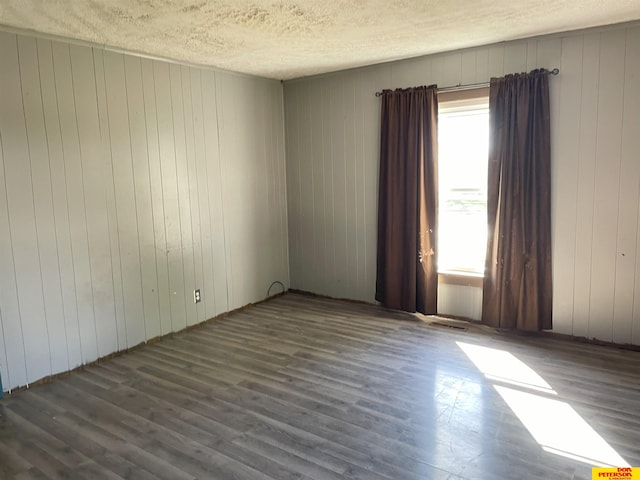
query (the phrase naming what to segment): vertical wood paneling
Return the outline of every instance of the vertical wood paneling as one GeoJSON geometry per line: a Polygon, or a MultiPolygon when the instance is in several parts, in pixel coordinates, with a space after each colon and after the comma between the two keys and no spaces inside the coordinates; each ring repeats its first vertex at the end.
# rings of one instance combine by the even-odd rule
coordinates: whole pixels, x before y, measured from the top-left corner
{"type": "MultiPolygon", "coordinates": [[[[272,217],[274,200],[270,185],[274,183],[275,169],[270,163],[272,145],[275,134],[272,128],[270,112],[271,108],[269,96],[264,93],[270,86],[263,84],[257,88],[256,115],[260,121],[259,126],[259,132],[256,136],[256,159],[260,168],[265,174],[256,176],[256,200],[259,207],[258,214],[257,231],[265,232],[267,240],[273,235],[273,230],[278,227],[277,219],[272,217]]],[[[270,284],[268,272],[275,272],[274,263],[277,259],[279,252],[275,251],[271,256],[259,255],[260,267],[258,282],[258,289],[266,291],[270,284]]]]}
{"type": "MultiPolygon", "coordinates": [[[[266,185],[267,193],[270,199],[266,226],[273,239],[280,238],[286,238],[284,227],[287,221],[286,195],[287,191],[284,181],[284,165],[280,165],[273,160],[277,157],[284,158],[284,140],[282,136],[284,129],[284,106],[282,102],[282,96],[278,95],[278,92],[282,93],[282,86],[272,85],[265,86],[269,91],[268,95],[264,96],[265,106],[265,118],[266,128],[263,129],[265,133],[264,139],[265,143],[265,167],[271,176],[266,185]]],[[[286,263],[288,244],[284,242],[274,257],[268,271],[278,271],[277,278],[270,278],[269,285],[276,280],[284,283],[288,283],[289,272],[280,267],[286,263]]],[[[273,294],[282,290],[278,290],[269,292],[273,294]]]]}
{"type": "Polygon", "coordinates": [[[178,181],[178,192],[180,215],[180,224],[184,281],[183,291],[186,314],[186,324],[191,325],[197,322],[197,310],[193,298],[193,292],[196,288],[195,269],[195,247],[193,237],[193,217],[189,171],[189,144],[192,139],[187,128],[189,106],[185,103],[182,67],[174,64],[170,66],[171,91],[172,95],[172,104],[176,158],[176,169],[178,181]]]}
{"type": "Polygon", "coordinates": [[[282,86],[278,82],[180,66],[74,45],[0,32],[0,220],[0,371],[5,389],[12,389],[206,319],[236,307],[263,299],[270,282],[277,279],[288,287],[288,268],[282,86]],[[192,291],[200,287],[204,301],[196,306],[192,300],[192,291]],[[226,263],[232,257],[238,268],[235,278],[226,263]],[[232,303],[227,301],[230,286],[236,293],[232,303]],[[223,110],[221,99],[229,99],[223,110]]]}
{"type": "MultiPolygon", "coordinates": [[[[345,207],[346,215],[346,244],[348,255],[346,267],[348,272],[354,272],[355,276],[349,274],[345,294],[349,298],[359,298],[359,270],[358,262],[359,258],[358,245],[358,230],[357,191],[356,180],[359,175],[356,159],[356,142],[349,140],[355,138],[355,127],[353,119],[355,115],[354,102],[355,87],[354,82],[356,77],[352,77],[343,80],[344,130],[346,139],[344,149],[346,197],[345,207]]],[[[412,72],[415,72],[415,64],[413,64],[412,72]]]]}
{"type": "Polygon", "coordinates": [[[592,241],[595,174],[596,134],[598,109],[600,33],[592,33],[584,36],[582,62],[582,96],[580,105],[579,126],[579,168],[577,181],[578,187],[578,197],[576,213],[576,230],[574,290],[573,301],[573,334],[577,336],[587,336],[589,332],[591,276],[591,263],[592,241]]]}
{"type": "MultiPolygon", "coordinates": [[[[313,200],[315,196],[313,170],[313,165],[309,157],[312,143],[311,112],[310,108],[312,96],[312,84],[306,83],[299,88],[298,121],[298,146],[299,164],[300,206],[299,236],[300,254],[298,260],[298,265],[300,269],[300,289],[305,290],[313,287],[312,280],[316,273],[312,266],[315,266],[314,209],[313,200]]],[[[330,168],[333,162],[329,156],[327,162],[330,168]]],[[[327,149],[332,145],[329,137],[327,149]]]]}
{"type": "Polygon", "coordinates": [[[182,328],[195,322],[196,313],[191,294],[195,286],[193,256],[193,248],[191,224],[191,208],[189,194],[189,182],[187,166],[186,137],[184,107],[182,92],[182,85],[181,66],[172,63],[169,67],[170,97],[170,104],[174,142],[177,195],[177,216],[178,238],[176,244],[177,251],[175,256],[177,264],[181,265],[183,284],[177,287],[176,294],[179,298],[180,304],[184,306],[184,316],[180,317],[179,323],[174,323],[178,328],[182,328]]]}
{"type": "MultiPolygon", "coordinates": [[[[356,300],[367,300],[369,296],[367,290],[367,269],[366,244],[367,238],[366,225],[367,199],[365,190],[366,166],[365,143],[366,122],[363,116],[364,108],[370,94],[363,86],[365,85],[365,74],[361,70],[352,85],[354,98],[352,116],[354,125],[355,151],[355,168],[356,174],[354,187],[356,196],[356,228],[357,232],[356,243],[358,293],[356,300]]],[[[423,61],[418,67],[424,72],[426,68],[423,61]]]]}
{"type": "Polygon", "coordinates": [[[581,69],[583,42],[582,37],[574,36],[562,40],[562,59],[559,67],[562,73],[555,86],[558,90],[559,110],[557,114],[559,126],[557,137],[562,138],[562,142],[553,142],[557,146],[552,177],[554,183],[552,203],[554,207],[556,221],[552,224],[553,234],[552,254],[554,269],[554,330],[566,334],[573,334],[573,303],[575,263],[577,191],[578,185],[579,159],[580,121],[575,121],[575,114],[573,107],[581,103],[581,90],[582,78],[581,69]]]}
{"type": "Polygon", "coordinates": [[[470,50],[462,53],[461,58],[461,62],[460,83],[465,84],[469,84],[476,83],[477,63],[477,50],[470,50]]]}
{"type": "Polygon", "coordinates": [[[67,192],[72,252],[72,262],[74,274],[74,284],[76,292],[77,326],[80,339],[80,351],[82,363],[93,360],[98,356],[97,347],[90,260],[89,254],[88,235],[82,160],[80,146],[76,105],[74,95],[70,49],[68,45],[53,43],[54,68],[58,99],[58,114],[60,121],[64,151],[65,184],[67,192]]]}
{"type": "Polygon", "coordinates": [[[331,171],[329,166],[330,152],[326,150],[324,122],[330,118],[325,110],[325,105],[328,105],[328,98],[324,96],[324,92],[319,82],[312,85],[313,91],[310,100],[309,110],[319,112],[319,115],[312,115],[310,129],[311,134],[308,149],[311,160],[311,176],[313,192],[313,225],[319,225],[318,229],[313,231],[312,235],[314,243],[313,256],[306,261],[311,264],[312,275],[310,288],[316,290],[328,281],[329,277],[326,272],[333,270],[328,257],[332,251],[331,245],[334,240],[327,229],[327,223],[331,221],[333,210],[333,197],[330,192],[333,181],[327,171],[331,171]]]}
{"type": "MultiPolygon", "coordinates": [[[[244,288],[241,302],[244,304],[248,295],[260,294],[264,297],[268,285],[264,285],[265,274],[264,265],[264,258],[256,249],[252,249],[250,238],[255,238],[263,229],[264,224],[261,218],[263,214],[264,200],[261,196],[260,182],[261,158],[258,141],[263,127],[260,113],[260,103],[255,79],[244,78],[243,83],[248,89],[250,95],[241,95],[239,87],[234,89],[242,115],[240,119],[241,130],[245,128],[256,133],[245,142],[246,149],[242,153],[243,164],[249,175],[238,175],[237,180],[243,188],[237,191],[246,203],[244,216],[248,221],[244,222],[241,230],[243,237],[242,249],[234,250],[243,275],[238,280],[238,287],[245,285],[249,288],[244,288]],[[248,182],[242,182],[242,177],[247,178],[248,182]]],[[[234,174],[239,174],[239,170],[235,170],[234,174]]]]}
{"type": "Polygon", "coordinates": [[[131,153],[136,220],[138,227],[138,244],[141,286],[141,295],[143,314],[144,339],[152,338],[160,335],[160,317],[158,297],[158,278],[156,263],[154,236],[153,206],[152,201],[149,165],[149,153],[145,112],[145,95],[143,83],[141,59],[128,56],[124,56],[126,96],[131,146],[131,153]]]}
{"type": "Polygon", "coordinates": [[[462,57],[461,53],[454,52],[445,55],[443,59],[443,74],[442,85],[447,86],[457,85],[461,83],[461,65],[462,57]]]}
{"type": "Polygon", "coordinates": [[[437,55],[432,58],[431,67],[431,71],[432,79],[431,83],[436,84],[440,86],[450,86],[445,83],[444,60],[443,55],[437,55]]]}
{"type": "Polygon", "coordinates": [[[337,291],[341,292],[340,296],[348,296],[350,280],[350,274],[348,267],[350,253],[348,249],[347,234],[347,225],[350,220],[346,209],[347,195],[345,145],[350,139],[346,139],[344,125],[344,86],[341,78],[335,76],[331,79],[330,94],[328,98],[329,110],[331,121],[330,133],[331,137],[331,148],[328,153],[332,165],[333,187],[333,219],[336,281],[334,286],[337,291]]]}
{"type": "MultiPolygon", "coordinates": [[[[23,328],[18,305],[18,293],[15,276],[15,269],[13,257],[13,248],[9,223],[8,202],[5,171],[6,167],[4,157],[4,143],[0,134],[0,187],[0,266],[3,274],[0,278],[0,310],[3,341],[3,356],[0,360],[4,364],[2,374],[4,379],[3,384],[4,388],[26,384],[28,380],[26,365],[26,357],[23,328]]],[[[4,105],[4,96],[0,95],[0,104],[4,105]]],[[[0,78],[4,82],[6,74],[0,73],[0,78]]],[[[4,52],[0,51],[0,55],[4,52]]]]}
{"type": "Polygon", "coordinates": [[[239,87],[234,89],[241,113],[239,130],[247,129],[257,132],[243,143],[246,148],[242,150],[243,169],[246,173],[241,175],[239,170],[235,170],[236,180],[242,188],[237,190],[237,195],[242,197],[244,204],[244,213],[243,217],[247,219],[237,230],[242,240],[241,248],[233,248],[237,260],[236,264],[241,267],[237,271],[242,274],[238,278],[238,291],[242,291],[242,296],[238,298],[239,304],[246,304],[249,296],[260,292],[264,295],[266,285],[261,289],[262,280],[264,276],[263,265],[263,258],[256,249],[251,248],[251,238],[255,238],[260,230],[260,214],[263,204],[259,196],[258,182],[258,171],[260,171],[260,156],[257,149],[259,134],[262,129],[260,123],[261,117],[257,114],[260,110],[254,79],[243,79],[243,84],[248,87],[249,95],[241,95],[239,87]],[[241,181],[244,176],[245,182],[241,181]]]}
{"type": "Polygon", "coordinates": [[[286,100],[284,108],[284,119],[286,127],[285,148],[288,156],[287,161],[286,179],[287,185],[287,211],[288,239],[290,274],[290,280],[292,284],[301,285],[299,277],[301,269],[298,265],[298,260],[301,249],[299,244],[300,200],[299,164],[298,133],[298,118],[297,114],[298,104],[297,84],[285,84],[284,88],[286,100]]]}
{"type": "Polygon", "coordinates": [[[274,82],[271,87],[271,97],[272,123],[275,133],[275,139],[274,150],[272,153],[272,163],[276,165],[276,176],[275,183],[272,187],[277,201],[276,205],[272,213],[278,217],[279,229],[278,237],[282,240],[280,244],[280,250],[281,252],[280,261],[277,266],[279,273],[278,279],[285,285],[290,285],[289,251],[288,238],[288,224],[286,170],[286,162],[279,159],[286,160],[285,135],[284,96],[284,90],[281,84],[274,82]]]}
{"type": "MultiPolygon", "coordinates": [[[[182,80],[182,88],[185,122],[185,131],[187,151],[187,166],[189,193],[189,197],[191,206],[191,241],[193,245],[194,283],[194,289],[203,289],[204,279],[202,253],[200,207],[196,166],[196,147],[194,117],[194,107],[191,85],[191,76],[189,67],[184,66],[181,68],[182,80]]],[[[201,322],[205,320],[205,308],[204,303],[195,304],[192,300],[196,313],[192,324],[201,322]]]]}
{"type": "MultiPolygon", "coordinates": [[[[429,57],[422,57],[416,60],[416,75],[417,77],[415,81],[416,85],[423,84],[427,86],[433,84],[432,67],[432,59],[429,57]]],[[[363,86],[365,82],[363,77],[370,75],[369,71],[363,69],[359,71],[359,78],[360,76],[359,84],[363,86]]]]}
{"type": "MultiPolygon", "coordinates": [[[[233,268],[233,305],[244,305],[245,288],[255,290],[255,281],[259,269],[256,259],[256,252],[249,248],[247,236],[252,236],[251,227],[241,222],[242,217],[250,217],[252,222],[256,220],[255,212],[250,209],[250,205],[255,205],[255,171],[245,170],[248,165],[253,162],[252,154],[255,136],[241,143],[235,143],[229,146],[234,153],[236,160],[233,164],[230,162],[226,163],[229,183],[234,187],[229,193],[229,204],[238,206],[238,215],[231,218],[231,237],[230,249],[233,268]],[[255,270],[249,274],[247,270],[247,263],[255,265],[255,270]],[[247,174],[241,175],[241,171],[247,174]]],[[[248,114],[248,106],[251,105],[253,110],[254,103],[251,95],[241,95],[242,84],[248,83],[247,79],[240,79],[230,86],[232,104],[234,129],[240,130],[244,124],[250,128],[254,128],[252,115],[248,114]]]]}
{"type": "Polygon", "coordinates": [[[618,204],[618,232],[616,255],[613,341],[620,343],[640,343],[640,323],[634,313],[634,294],[639,298],[635,298],[636,306],[640,301],[640,285],[636,276],[636,266],[640,265],[640,258],[637,253],[640,243],[638,216],[640,211],[640,138],[638,134],[640,123],[640,49],[640,26],[626,31],[625,54],[621,151],[618,204]]]}
{"type": "Polygon", "coordinates": [[[64,336],[64,316],[62,304],[60,281],[58,270],[54,216],[52,205],[51,184],[47,139],[40,86],[39,66],[36,40],[31,38],[18,38],[18,50],[21,63],[20,72],[23,103],[31,163],[31,175],[37,235],[38,250],[45,317],[44,316],[46,330],[40,332],[48,337],[47,347],[50,355],[51,368],[63,369],[69,367],[64,336]]]}
{"type": "MultiPolygon", "coordinates": [[[[70,50],[69,45],[53,42],[53,59],[59,119],[63,146],[65,181],[67,192],[67,206],[69,217],[75,294],[79,340],[80,358],[82,363],[95,360],[98,354],[97,349],[89,252],[82,164],[72,77],[70,50]]],[[[78,363],[70,366],[77,367],[78,363]]]]}
{"type": "Polygon", "coordinates": [[[89,253],[91,280],[91,292],[95,325],[94,332],[97,348],[96,357],[102,356],[117,349],[117,332],[112,320],[115,312],[109,237],[109,230],[104,179],[108,173],[101,155],[100,128],[97,110],[97,91],[93,65],[93,56],[90,49],[71,45],[70,51],[80,155],[81,157],[87,226],[87,238],[89,253]]]}
{"type": "Polygon", "coordinates": [[[213,273],[215,308],[216,315],[228,310],[228,276],[226,260],[226,244],[227,240],[225,232],[223,194],[220,186],[224,184],[222,180],[219,140],[219,119],[216,107],[221,102],[217,102],[216,82],[213,72],[202,72],[203,83],[202,87],[205,130],[210,133],[206,135],[206,141],[205,145],[208,183],[207,184],[211,223],[211,257],[213,273]]]}
{"type": "Polygon", "coordinates": [[[209,167],[207,161],[206,150],[204,112],[204,104],[202,88],[202,71],[192,69],[189,73],[189,85],[193,106],[193,128],[195,151],[194,150],[195,159],[194,172],[196,193],[198,198],[197,203],[199,207],[199,243],[201,255],[200,263],[196,263],[200,270],[202,290],[202,301],[200,310],[198,314],[204,319],[211,318],[216,315],[216,303],[212,259],[211,210],[208,191],[209,167]]]}
{"type": "Polygon", "coordinates": [[[9,73],[2,76],[2,95],[0,107],[3,113],[0,123],[4,163],[4,174],[5,194],[8,210],[8,225],[11,238],[11,250],[13,258],[13,272],[17,288],[18,312],[22,329],[27,332],[33,332],[32,338],[24,341],[27,381],[47,374],[50,369],[50,351],[46,332],[47,327],[41,279],[33,278],[31,272],[40,272],[40,261],[31,172],[32,153],[30,148],[34,142],[29,142],[23,102],[23,93],[19,60],[20,49],[15,36],[3,35],[0,39],[0,63],[9,73]]]}
{"type": "Polygon", "coordinates": [[[247,229],[243,228],[243,217],[253,215],[247,208],[251,203],[249,196],[253,190],[254,184],[253,172],[247,170],[245,175],[241,175],[248,163],[248,157],[250,149],[250,141],[240,142],[236,141],[235,134],[246,121],[245,102],[249,101],[246,97],[240,96],[237,91],[241,86],[238,79],[225,78],[220,84],[220,94],[223,108],[221,120],[226,132],[222,137],[221,149],[222,151],[221,160],[223,168],[223,181],[230,186],[224,198],[225,212],[225,228],[228,238],[228,252],[227,259],[230,278],[229,287],[229,300],[231,308],[236,308],[242,305],[245,287],[251,287],[247,283],[251,280],[246,277],[245,262],[250,261],[248,257],[253,257],[256,253],[246,248],[247,236],[247,229]],[[234,212],[227,216],[226,211],[234,212]]]}
{"type": "MultiPolygon", "coordinates": [[[[287,199],[288,193],[286,180],[287,172],[286,161],[277,161],[277,182],[275,186],[278,200],[278,212],[280,228],[280,238],[284,240],[281,246],[281,257],[282,261],[279,266],[281,276],[283,285],[290,285],[290,251],[288,241],[288,206],[287,199]]],[[[277,149],[274,153],[277,159],[286,159],[286,149],[284,99],[284,89],[276,84],[272,88],[274,95],[272,102],[272,106],[275,118],[275,126],[277,130],[277,149]]]]}
{"type": "Polygon", "coordinates": [[[504,69],[505,47],[501,44],[502,45],[491,46],[488,50],[488,68],[487,70],[490,78],[493,77],[498,77],[504,75],[505,71],[504,69]]]}
{"type": "Polygon", "coordinates": [[[6,341],[3,324],[2,313],[0,310],[0,381],[2,378],[6,379],[5,382],[10,382],[8,363],[8,358],[6,346],[6,341]]]}
{"type": "Polygon", "coordinates": [[[171,321],[170,294],[167,255],[165,221],[159,139],[154,71],[153,61],[141,59],[141,70],[143,86],[142,90],[144,109],[145,139],[146,139],[148,170],[150,189],[151,213],[153,225],[152,236],[153,243],[148,246],[153,249],[153,259],[149,258],[155,263],[155,268],[151,265],[146,268],[155,270],[157,290],[153,292],[146,292],[148,297],[149,293],[157,297],[157,306],[158,316],[153,316],[157,308],[151,306],[145,307],[145,315],[148,311],[152,313],[147,316],[147,334],[151,338],[171,332],[171,321]]]}
{"type": "Polygon", "coordinates": [[[159,62],[154,62],[155,94],[158,135],[160,140],[159,144],[162,193],[164,211],[166,247],[165,254],[167,259],[170,301],[171,323],[170,331],[177,330],[186,326],[186,314],[183,291],[184,285],[182,262],[182,251],[180,225],[180,212],[178,202],[177,178],[171,98],[171,87],[169,77],[169,65],[159,62]]]}
{"type": "Polygon", "coordinates": [[[315,85],[317,96],[320,100],[321,130],[315,132],[314,138],[319,138],[322,150],[321,158],[322,164],[322,182],[317,183],[324,193],[324,202],[322,206],[323,220],[319,227],[323,230],[320,234],[324,239],[324,264],[320,264],[319,268],[323,270],[316,273],[323,282],[319,287],[329,286],[328,294],[334,296],[338,294],[337,284],[330,280],[335,278],[336,262],[335,248],[336,244],[336,231],[334,222],[335,214],[334,177],[334,163],[332,159],[331,122],[330,86],[324,82],[319,82],[315,85]]]}
{"type": "MultiPolygon", "coordinates": [[[[322,294],[374,301],[379,121],[379,99],[372,94],[377,90],[433,83],[444,85],[488,81],[489,77],[541,68],[560,67],[560,76],[550,78],[552,137],[552,219],[554,286],[554,331],[618,342],[640,343],[640,171],[637,128],[639,111],[638,52],[638,26],[622,26],[536,38],[401,61],[285,83],[290,241],[292,287],[322,294]],[[335,267],[311,274],[316,239],[324,236],[329,240],[322,255],[336,258],[335,267]],[[310,176],[325,171],[321,193],[310,176]],[[329,204],[333,221],[328,226],[318,218],[325,218],[329,204]],[[318,152],[322,150],[324,165],[318,165],[318,152]],[[356,262],[349,257],[355,249],[356,262]],[[367,287],[359,286],[362,278],[367,287]],[[309,155],[311,146],[316,155],[309,155]]],[[[481,292],[473,288],[458,289],[442,287],[441,313],[479,315],[481,292]]]]}
{"type": "Polygon", "coordinates": [[[411,85],[417,86],[425,84],[425,78],[423,73],[424,67],[424,62],[423,58],[417,57],[419,58],[414,58],[410,59],[410,66],[411,76],[410,74],[411,81],[411,85]]]}
{"type": "Polygon", "coordinates": [[[232,140],[234,131],[236,127],[234,115],[233,94],[233,79],[225,77],[216,77],[215,87],[216,91],[216,98],[220,100],[216,103],[217,113],[217,123],[219,143],[219,156],[220,182],[231,188],[221,191],[222,220],[225,245],[225,265],[227,282],[226,283],[226,299],[227,307],[231,309],[235,306],[234,293],[234,270],[232,250],[233,238],[231,233],[232,225],[232,217],[239,214],[240,210],[239,205],[231,202],[232,198],[230,190],[235,190],[235,185],[230,181],[233,177],[229,171],[232,166],[227,163],[227,158],[235,155],[233,151],[235,144],[232,140]],[[229,211],[231,215],[224,214],[229,211]]]}
{"type": "MultiPolygon", "coordinates": [[[[265,116],[264,136],[266,157],[265,162],[265,168],[271,177],[266,186],[266,193],[271,200],[267,211],[265,229],[271,234],[271,242],[278,238],[284,239],[268,266],[266,272],[265,292],[276,279],[284,284],[289,284],[287,253],[288,249],[286,230],[287,214],[286,205],[285,164],[273,161],[277,158],[284,158],[284,119],[283,90],[282,85],[275,82],[269,85],[264,84],[265,93],[262,97],[264,102],[265,116]]],[[[281,286],[277,285],[269,292],[273,294],[282,291],[281,286]]]]}
{"type": "Polygon", "coordinates": [[[625,30],[618,30],[602,33],[600,45],[600,73],[598,99],[598,116],[596,138],[596,154],[593,229],[593,237],[591,267],[591,305],[589,329],[589,335],[597,338],[612,339],[613,325],[618,217],[618,195],[620,184],[620,163],[624,74],[625,30]]]}
{"type": "Polygon", "coordinates": [[[64,161],[64,147],[62,140],[54,71],[52,45],[49,41],[37,40],[41,94],[44,114],[52,197],[53,214],[55,225],[55,236],[57,271],[60,279],[63,319],[63,325],[59,331],[52,326],[51,332],[52,350],[66,347],[66,364],[59,365],[58,372],[82,364],[80,352],[75,283],[70,234],[68,200],[66,186],[66,175],[64,161]]]}
{"type": "MultiPolygon", "coordinates": [[[[640,138],[637,134],[637,126],[640,122],[640,92],[637,87],[640,82],[640,27],[636,26],[635,28],[629,29],[626,44],[626,54],[627,62],[625,72],[625,108],[623,125],[622,165],[626,167],[631,164],[638,169],[638,151],[640,151],[640,138]]],[[[640,191],[636,201],[631,197],[626,198],[620,197],[620,201],[631,207],[637,204],[635,247],[635,275],[633,285],[631,344],[640,345],[640,191]]],[[[629,179],[624,181],[623,185],[632,187],[633,177],[632,172],[629,179]]],[[[635,184],[640,190],[640,180],[635,184]]]]}
{"type": "Polygon", "coordinates": [[[519,73],[527,70],[527,44],[523,42],[514,42],[505,46],[504,61],[504,73],[519,73]]]}
{"type": "MultiPolygon", "coordinates": [[[[251,172],[251,186],[247,197],[250,205],[248,209],[250,221],[245,223],[245,234],[254,239],[261,232],[266,232],[266,214],[265,210],[266,202],[263,186],[264,175],[259,172],[266,172],[263,159],[264,151],[262,147],[262,133],[265,127],[264,118],[261,114],[262,104],[262,97],[259,93],[260,89],[256,79],[247,79],[250,93],[247,97],[248,101],[243,102],[243,110],[245,114],[244,124],[247,128],[256,132],[250,140],[246,164],[251,172]]],[[[246,247],[252,254],[245,257],[247,261],[243,262],[243,269],[246,280],[243,282],[251,287],[245,290],[245,295],[265,295],[268,284],[266,280],[267,258],[251,248],[251,242],[249,238],[246,247]]]]}
{"type": "Polygon", "coordinates": [[[115,183],[114,181],[113,154],[111,146],[111,135],[109,124],[104,56],[101,50],[95,49],[93,53],[93,62],[95,73],[98,114],[100,128],[101,146],[100,151],[105,171],[105,181],[107,213],[107,219],[109,231],[109,243],[111,263],[111,278],[114,294],[115,326],[118,349],[126,348],[128,344],[125,314],[122,268],[119,241],[119,228],[117,215],[115,183]]]}
{"type": "Polygon", "coordinates": [[[489,72],[489,51],[488,47],[481,48],[475,49],[476,53],[476,71],[475,82],[485,82],[490,80],[491,76],[489,72]]]}
{"type": "Polygon", "coordinates": [[[104,52],[106,95],[108,106],[109,126],[113,164],[113,180],[116,199],[116,214],[118,225],[118,239],[124,301],[124,309],[127,347],[135,346],[145,339],[144,316],[144,308],[142,294],[142,287],[140,250],[136,200],[134,186],[132,150],[125,75],[123,55],[110,52],[104,52]]]}
{"type": "Polygon", "coordinates": [[[539,67],[538,62],[537,55],[537,51],[538,41],[535,39],[531,39],[527,41],[527,66],[526,70],[527,72],[539,67]]]}
{"type": "Polygon", "coordinates": [[[405,60],[395,63],[390,64],[391,73],[391,83],[387,88],[393,89],[400,88],[405,88],[415,86],[415,85],[409,61],[405,60]]]}

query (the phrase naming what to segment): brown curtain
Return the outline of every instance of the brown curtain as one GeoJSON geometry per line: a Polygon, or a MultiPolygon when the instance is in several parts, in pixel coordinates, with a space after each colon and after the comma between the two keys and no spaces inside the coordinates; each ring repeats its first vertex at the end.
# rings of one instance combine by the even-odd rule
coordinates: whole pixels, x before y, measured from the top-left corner
{"type": "Polygon", "coordinates": [[[436,314],[437,304],[436,233],[437,219],[437,120],[438,116],[437,87],[433,86],[390,91],[385,89],[382,94],[379,194],[376,299],[387,307],[412,312],[417,311],[426,314],[436,314]]]}
{"type": "Polygon", "coordinates": [[[488,179],[488,239],[483,290],[482,319],[486,324],[501,328],[534,331],[551,328],[552,304],[550,166],[550,128],[548,72],[543,69],[526,74],[508,75],[502,78],[492,78],[490,84],[490,137],[488,179]]]}

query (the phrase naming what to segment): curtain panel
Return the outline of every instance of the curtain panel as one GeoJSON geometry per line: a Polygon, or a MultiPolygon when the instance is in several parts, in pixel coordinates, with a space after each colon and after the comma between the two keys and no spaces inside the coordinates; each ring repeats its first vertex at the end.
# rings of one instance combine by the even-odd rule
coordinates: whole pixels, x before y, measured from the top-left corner
{"type": "Polygon", "coordinates": [[[382,91],[378,226],[376,300],[390,308],[426,314],[435,314],[437,310],[437,278],[436,255],[437,209],[437,124],[438,117],[437,86],[382,91]]]}
{"type": "Polygon", "coordinates": [[[482,319],[484,323],[500,328],[533,331],[551,328],[552,310],[550,131],[548,70],[540,69],[527,74],[516,74],[490,80],[490,135],[488,181],[488,238],[483,289],[482,319]]]}

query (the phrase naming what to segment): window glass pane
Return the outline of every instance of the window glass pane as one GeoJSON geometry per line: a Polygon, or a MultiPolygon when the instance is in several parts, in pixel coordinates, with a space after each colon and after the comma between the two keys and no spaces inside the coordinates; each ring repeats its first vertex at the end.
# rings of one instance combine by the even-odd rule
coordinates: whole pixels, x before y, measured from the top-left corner
{"type": "Polygon", "coordinates": [[[438,271],[464,271],[483,274],[487,233],[486,218],[488,144],[489,134],[488,110],[485,105],[450,111],[444,110],[439,116],[439,157],[438,164],[439,186],[439,208],[438,271]]]}

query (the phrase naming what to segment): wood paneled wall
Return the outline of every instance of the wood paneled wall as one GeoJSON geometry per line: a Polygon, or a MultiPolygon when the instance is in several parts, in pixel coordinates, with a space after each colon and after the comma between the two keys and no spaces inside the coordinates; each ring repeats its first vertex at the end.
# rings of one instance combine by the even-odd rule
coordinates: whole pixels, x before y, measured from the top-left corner
{"type": "MultiPolygon", "coordinates": [[[[553,181],[553,207],[554,331],[622,343],[640,344],[640,25],[636,23],[522,40],[384,64],[339,73],[285,82],[285,102],[291,287],[328,296],[374,301],[379,123],[379,99],[373,95],[377,90],[435,83],[444,86],[488,81],[490,77],[542,67],[560,67],[560,76],[551,77],[553,181]]],[[[441,313],[478,312],[479,292],[445,291],[450,286],[441,286],[441,313]]]]}
{"type": "Polygon", "coordinates": [[[264,298],[271,282],[278,280],[288,286],[288,260],[282,87],[280,82],[150,60],[89,47],[0,32],[0,371],[5,390],[72,368],[264,298]],[[193,289],[200,288],[203,302],[194,304],[193,289]]]}

